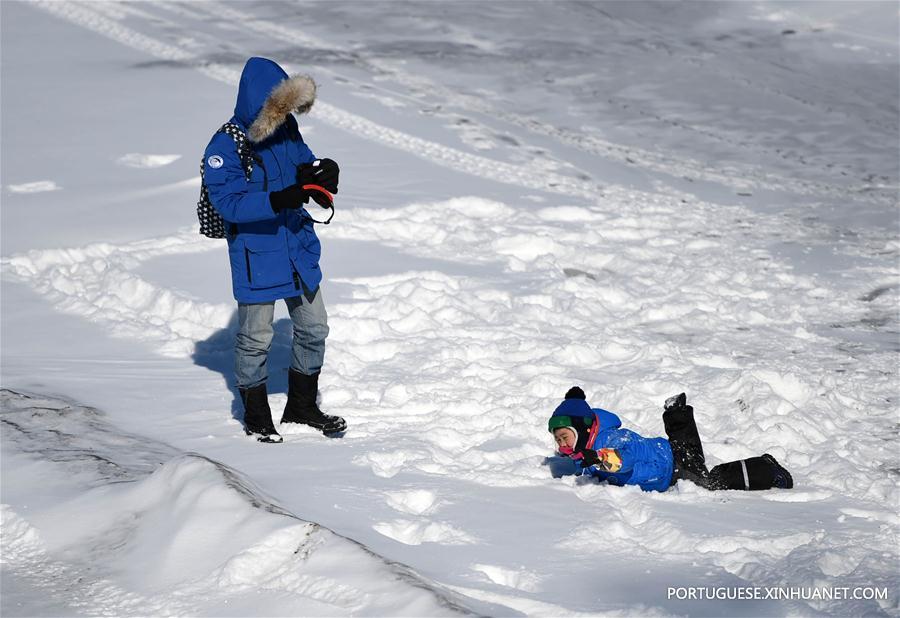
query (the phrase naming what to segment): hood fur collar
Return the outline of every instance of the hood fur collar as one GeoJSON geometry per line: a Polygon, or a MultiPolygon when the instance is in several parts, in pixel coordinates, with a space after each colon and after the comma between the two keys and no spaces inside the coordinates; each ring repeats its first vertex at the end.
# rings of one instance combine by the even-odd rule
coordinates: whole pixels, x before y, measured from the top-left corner
{"type": "Polygon", "coordinates": [[[302,114],[308,112],[315,102],[317,88],[313,79],[306,75],[297,75],[281,81],[270,93],[258,115],[249,128],[248,135],[251,141],[257,143],[262,141],[271,136],[291,112],[302,114]]]}

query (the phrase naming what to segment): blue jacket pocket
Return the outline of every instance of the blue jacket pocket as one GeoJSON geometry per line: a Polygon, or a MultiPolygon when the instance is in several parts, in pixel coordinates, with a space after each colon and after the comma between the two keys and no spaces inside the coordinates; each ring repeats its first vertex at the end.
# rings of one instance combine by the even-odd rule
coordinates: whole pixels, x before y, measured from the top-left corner
{"type": "Polygon", "coordinates": [[[290,284],[293,280],[293,271],[285,243],[274,243],[270,241],[255,242],[248,238],[244,246],[244,255],[247,283],[251,289],[261,289],[275,287],[290,284]]]}

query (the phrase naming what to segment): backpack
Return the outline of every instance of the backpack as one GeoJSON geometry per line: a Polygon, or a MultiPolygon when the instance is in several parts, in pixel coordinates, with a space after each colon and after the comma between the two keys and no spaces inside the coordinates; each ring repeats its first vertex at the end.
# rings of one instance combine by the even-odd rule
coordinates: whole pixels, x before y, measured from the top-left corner
{"type": "MultiPolygon", "coordinates": [[[[205,155],[201,159],[201,187],[200,198],[197,204],[197,214],[200,226],[199,233],[210,238],[221,239],[226,238],[226,229],[224,220],[211,204],[207,187],[205,183],[204,174],[205,155]]],[[[225,123],[216,133],[224,132],[228,134],[234,141],[247,180],[249,181],[253,168],[253,163],[257,155],[253,151],[246,136],[239,126],[233,123],[225,123]]]]}

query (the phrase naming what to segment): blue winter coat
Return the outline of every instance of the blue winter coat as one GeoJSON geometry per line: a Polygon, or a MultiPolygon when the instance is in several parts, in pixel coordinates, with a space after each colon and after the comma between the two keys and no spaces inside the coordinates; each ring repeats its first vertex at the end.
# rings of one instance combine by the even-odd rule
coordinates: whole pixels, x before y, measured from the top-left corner
{"type": "Polygon", "coordinates": [[[618,472],[610,473],[593,466],[582,468],[580,462],[576,460],[576,469],[578,474],[588,474],[614,485],[637,485],[646,491],[665,491],[670,487],[674,468],[674,460],[669,442],[664,438],[646,438],[633,431],[621,428],[621,420],[616,414],[599,408],[592,408],[582,399],[568,399],[555,411],[553,415],[580,416],[594,415],[594,423],[599,423],[595,438],[587,443],[586,448],[597,450],[604,448],[616,449],[622,459],[622,467],[618,472]]]}
{"type": "MultiPolygon", "coordinates": [[[[277,215],[270,206],[269,193],[295,184],[297,165],[312,162],[316,158],[303,140],[294,117],[288,112],[284,121],[266,139],[250,145],[261,160],[255,162],[251,178],[247,181],[233,139],[225,133],[217,133],[209,143],[204,156],[204,174],[211,204],[225,220],[234,296],[239,303],[260,303],[300,295],[305,290],[315,292],[322,279],[319,263],[321,250],[312,219],[303,208],[284,210],[277,215]]],[[[273,88],[289,77],[275,62],[262,58],[252,58],[246,63],[241,77],[234,115],[230,120],[247,132],[260,113],[273,88]]]]}

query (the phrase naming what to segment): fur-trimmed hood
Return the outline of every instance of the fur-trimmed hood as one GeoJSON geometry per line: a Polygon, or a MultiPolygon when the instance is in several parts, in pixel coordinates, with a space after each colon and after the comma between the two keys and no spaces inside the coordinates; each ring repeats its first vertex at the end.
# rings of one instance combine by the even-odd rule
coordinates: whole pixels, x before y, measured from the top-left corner
{"type": "Polygon", "coordinates": [[[248,136],[252,142],[258,143],[271,136],[292,111],[301,114],[309,111],[315,101],[316,93],[316,85],[311,77],[304,75],[290,77],[278,64],[265,58],[253,57],[248,60],[242,72],[234,115],[248,130],[248,136]]]}

